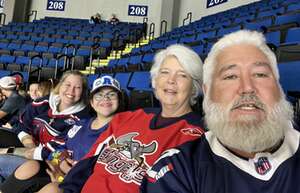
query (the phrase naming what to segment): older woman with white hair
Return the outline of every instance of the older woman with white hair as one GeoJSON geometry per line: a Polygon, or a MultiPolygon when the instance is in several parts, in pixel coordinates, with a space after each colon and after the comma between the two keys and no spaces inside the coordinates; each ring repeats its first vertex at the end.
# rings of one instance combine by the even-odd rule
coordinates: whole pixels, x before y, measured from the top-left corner
{"type": "Polygon", "coordinates": [[[125,112],[116,115],[110,123],[109,127],[97,140],[84,160],[80,161],[70,172],[60,186],[64,193],[73,192],[97,192],[100,190],[103,192],[116,192],[137,193],[142,179],[146,172],[154,163],[161,153],[167,149],[197,138],[203,134],[201,119],[200,115],[192,112],[191,105],[195,103],[195,98],[199,95],[202,79],[202,63],[197,54],[187,47],[180,45],[172,45],[156,54],[154,63],[151,70],[152,85],[154,89],[155,95],[161,104],[161,108],[157,109],[140,109],[133,112],[125,112]]]}
{"type": "Polygon", "coordinates": [[[212,48],[205,61],[203,70],[204,76],[204,105],[205,119],[209,131],[199,139],[170,150],[165,153],[148,172],[148,178],[143,181],[141,188],[141,193],[167,193],[171,192],[190,193],[216,192],[231,193],[248,193],[257,192],[264,193],[277,192],[284,193],[300,191],[299,181],[300,175],[299,145],[300,139],[300,133],[292,127],[293,116],[291,105],[286,101],[285,96],[279,83],[279,74],[275,55],[266,44],[263,34],[255,31],[242,30],[227,35],[220,39],[212,48]]]}

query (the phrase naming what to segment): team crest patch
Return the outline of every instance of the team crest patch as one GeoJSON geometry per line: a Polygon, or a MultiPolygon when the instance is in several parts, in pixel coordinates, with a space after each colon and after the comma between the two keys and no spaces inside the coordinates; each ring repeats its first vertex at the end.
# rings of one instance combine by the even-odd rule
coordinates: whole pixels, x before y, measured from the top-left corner
{"type": "Polygon", "coordinates": [[[261,175],[264,175],[270,171],[272,167],[267,157],[262,157],[258,158],[257,162],[254,162],[256,172],[261,175]]]}
{"type": "Polygon", "coordinates": [[[67,134],[69,138],[73,138],[80,129],[82,126],[74,125],[68,132],[67,134]]]}
{"type": "Polygon", "coordinates": [[[181,132],[186,135],[197,136],[201,136],[203,133],[203,131],[198,128],[184,128],[180,130],[182,131],[181,132]]]}
{"type": "Polygon", "coordinates": [[[69,119],[64,120],[64,122],[70,125],[74,125],[75,124],[75,120],[73,118],[69,118],[69,119]]]}
{"type": "Polygon", "coordinates": [[[133,139],[140,134],[133,132],[119,137],[116,139],[112,137],[105,146],[99,155],[97,162],[100,163],[105,164],[105,168],[109,173],[113,174],[118,175],[121,180],[127,183],[131,183],[132,182],[136,184],[140,185],[141,182],[146,172],[150,167],[146,162],[145,155],[149,155],[155,153],[157,149],[157,142],[153,141],[148,144],[144,144],[140,141],[133,139]]]}

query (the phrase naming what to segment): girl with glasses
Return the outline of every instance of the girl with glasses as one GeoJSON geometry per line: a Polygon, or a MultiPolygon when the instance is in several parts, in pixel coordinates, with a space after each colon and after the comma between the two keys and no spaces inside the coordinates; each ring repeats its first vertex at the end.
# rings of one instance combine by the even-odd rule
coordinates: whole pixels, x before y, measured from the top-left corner
{"type": "Polygon", "coordinates": [[[115,113],[121,110],[121,90],[118,81],[109,76],[104,76],[97,79],[93,82],[93,87],[90,93],[90,104],[95,112],[96,116],[89,119],[84,119],[76,123],[69,131],[64,142],[56,140],[49,143],[49,151],[44,155],[46,162],[33,160],[28,161],[19,167],[3,184],[0,189],[3,193],[6,192],[16,191],[16,186],[20,192],[26,191],[35,192],[45,185],[46,185],[41,191],[55,192],[55,188],[58,188],[58,182],[62,180],[64,176],[72,167],[79,160],[86,154],[94,142],[102,132],[106,130],[110,121],[113,117],[115,113]]]}

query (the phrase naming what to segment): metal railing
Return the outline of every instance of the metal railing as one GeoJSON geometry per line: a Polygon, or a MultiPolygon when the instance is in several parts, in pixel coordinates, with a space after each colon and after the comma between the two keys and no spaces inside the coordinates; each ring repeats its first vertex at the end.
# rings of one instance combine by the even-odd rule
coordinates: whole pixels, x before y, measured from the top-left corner
{"type": "Polygon", "coordinates": [[[155,24],[153,23],[151,23],[149,29],[149,39],[154,39],[155,29],[155,24]]]}
{"type": "Polygon", "coordinates": [[[160,26],[160,36],[165,33],[166,33],[167,29],[167,21],[166,20],[162,20],[160,26]]]}
{"type": "Polygon", "coordinates": [[[33,20],[36,20],[37,16],[37,10],[32,10],[29,14],[28,12],[27,18],[28,16],[28,23],[30,20],[30,18],[33,14],[34,18],[33,20]]]}
{"type": "Polygon", "coordinates": [[[192,12],[188,12],[190,13],[187,13],[187,17],[183,19],[183,27],[188,19],[189,21],[188,25],[189,23],[190,25],[192,18],[192,12]]]}
{"type": "Polygon", "coordinates": [[[3,25],[1,26],[5,25],[6,18],[6,14],[4,13],[0,13],[0,25],[3,25]]]}

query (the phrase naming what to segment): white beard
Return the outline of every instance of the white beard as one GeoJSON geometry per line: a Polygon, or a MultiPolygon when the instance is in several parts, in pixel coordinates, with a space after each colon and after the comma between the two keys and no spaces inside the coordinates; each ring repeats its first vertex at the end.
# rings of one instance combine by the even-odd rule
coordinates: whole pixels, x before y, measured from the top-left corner
{"type": "Polygon", "coordinates": [[[219,141],[226,146],[249,153],[257,152],[261,152],[265,150],[273,147],[280,143],[284,139],[285,131],[291,125],[293,118],[293,110],[291,104],[282,97],[279,102],[275,104],[273,108],[269,111],[265,110],[266,114],[266,118],[262,120],[254,116],[249,115],[245,115],[241,116],[235,121],[230,121],[229,114],[231,107],[222,108],[219,104],[215,103],[208,99],[208,96],[205,96],[204,99],[203,106],[205,114],[205,118],[208,129],[212,131],[219,141]]]}

